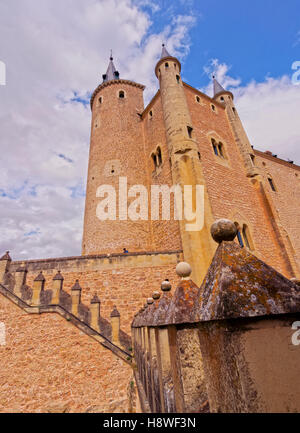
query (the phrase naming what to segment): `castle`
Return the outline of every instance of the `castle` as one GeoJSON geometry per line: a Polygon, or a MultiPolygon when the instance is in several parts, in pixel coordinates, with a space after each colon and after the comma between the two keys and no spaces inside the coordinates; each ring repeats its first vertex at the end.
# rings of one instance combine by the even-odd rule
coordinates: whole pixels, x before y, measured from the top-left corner
{"type": "MultiPolygon", "coordinates": [[[[201,286],[219,249],[211,234],[211,227],[215,220],[226,218],[234,223],[236,238],[230,240],[232,250],[246,262],[245,254],[265,263],[267,268],[281,274],[285,281],[300,278],[300,201],[299,166],[276,157],[272,153],[255,150],[249,141],[235,106],[233,94],[225,89],[213,77],[214,93],[212,98],[182,81],[180,61],[163,46],[161,57],[154,68],[160,87],[145,109],[143,101],[143,85],[121,78],[111,58],[102,82],[93,93],[91,99],[91,138],[82,247],[82,257],[13,261],[8,252],[0,259],[0,320],[5,326],[5,342],[0,348],[2,363],[0,392],[0,412],[123,412],[153,409],[152,395],[142,371],[144,386],[134,372],[135,361],[141,366],[141,358],[133,356],[140,353],[139,336],[131,341],[131,327],[134,315],[164,280],[168,291],[180,284],[180,276],[193,282],[192,290],[201,286]],[[201,185],[204,192],[204,216],[202,230],[187,231],[185,220],[147,218],[134,220],[118,215],[117,219],[100,220],[97,215],[99,200],[99,186],[108,184],[118,191],[121,178],[126,178],[127,188],[142,184],[150,193],[152,185],[201,185]],[[191,266],[191,272],[176,272],[176,265],[184,260],[191,266]]],[[[148,321],[133,326],[154,326],[149,316],[148,321]]],[[[116,199],[120,204],[121,196],[117,191],[116,199]]],[[[160,403],[156,408],[168,410],[160,403]]],[[[176,322],[158,322],[154,325],[176,322]]],[[[171,214],[175,209],[171,202],[171,214]]]]}

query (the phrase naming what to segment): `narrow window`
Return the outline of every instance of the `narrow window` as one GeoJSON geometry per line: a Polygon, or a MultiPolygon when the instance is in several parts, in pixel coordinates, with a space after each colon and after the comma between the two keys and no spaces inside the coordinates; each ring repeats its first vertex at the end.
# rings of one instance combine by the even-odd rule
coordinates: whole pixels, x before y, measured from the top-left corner
{"type": "Polygon", "coordinates": [[[244,245],[241,233],[240,234],[240,230],[237,231],[237,236],[239,243],[242,248],[244,247],[244,245]]]}
{"type": "Polygon", "coordinates": [[[215,111],[215,107],[212,103],[211,107],[212,111],[215,111]]]}
{"type": "Polygon", "coordinates": [[[240,230],[240,227],[238,223],[236,222],[234,223],[237,229],[237,238],[239,243],[242,248],[244,247],[244,245],[242,237],[240,230]]]}
{"type": "Polygon", "coordinates": [[[168,68],[169,66],[169,64],[167,63],[165,63],[165,68],[168,68]]]}
{"type": "Polygon", "coordinates": [[[218,149],[216,143],[214,139],[211,139],[212,144],[215,155],[219,156],[218,151],[218,149]]]}
{"type": "Polygon", "coordinates": [[[276,193],[276,189],[273,181],[271,177],[268,177],[268,181],[273,192],[274,190],[276,193]]]}
{"type": "Polygon", "coordinates": [[[193,128],[189,126],[187,126],[187,129],[189,138],[192,138],[192,134],[193,128]]]}
{"type": "Polygon", "coordinates": [[[149,113],[149,117],[152,118],[153,114],[153,112],[151,110],[149,113]]]}
{"type": "Polygon", "coordinates": [[[99,104],[102,104],[102,97],[99,97],[99,104]]]}
{"type": "Polygon", "coordinates": [[[220,142],[218,145],[218,150],[219,156],[222,156],[220,157],[225,158],[224,155],[223,148],[223,144],[220,142]]]}
{"type": "Polygon", "coordinates": [[[201,156],[200,152],[198,152],[198,156],[199,160],[201,160],[201,156]]]}
{"type": "Polygon", "coordinates": [[[176,70],[177,65],[176,67],[176,63],[174,63],[174,67],[176,70]]]}
{"type": "Polygon", "coordinates": [[[158,147],[157,152],[157,163],[159,167],[162,163],[162,156],[160,147],[158,147]]]}
{"type": "Polygon", "coordinates": [[[198,96],[196,96],[196,99],[197,103],[200,103],[200,97],[198,96]]]}
{"type": "Polygon", "coordinates": [[[249,242],[250,237],[249,236],[249,232],[248,228],[246,224],[244,224],[243,227],[242,231],[244,242],[247,248],[250,249],[251,249],[250,244],[250,240],[249,242]]]}
{"type": "Polygon", "coordinates": [[[255,166],[255,156],[251,154],[250,155],[250,159],[253,166],[255,166]]]}
{"type": "Polygon", "coordinates": [[[236,110],[233,106],[232,109],[233,112],[235,116],[236,114],[236,110]]]}
{"type": "Polygon", "coordinates": [[[124,97],[125,99],[125,95],[124,91],[120,90],[122,91],[119,91],[119,98],[123,99],[124,97]]]}
{"type": "Polygon", "coordinates": [[[156,155],[154,154],[151,155],[153,161],[154,169],[155,170],[157,166],[157,162],[156,155]]]}
{"type": "Polygon", "coordinates": [[[224,100],[224,97],[222,96],[221,95],[220,99],[223,103],[224,100]]]}
{"type": "Polygon", "coordinates": [[[180,79],[179,75],[176,75],[177,82],[180,83],[180,79]]]}

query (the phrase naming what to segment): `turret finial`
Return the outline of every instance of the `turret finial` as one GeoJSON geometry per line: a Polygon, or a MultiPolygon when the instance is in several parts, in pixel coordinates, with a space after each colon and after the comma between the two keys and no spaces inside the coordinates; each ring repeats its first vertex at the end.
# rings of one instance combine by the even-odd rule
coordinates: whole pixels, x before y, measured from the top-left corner
{"type": "Polygon", "coordinates": [[[170,57],[170,55],[166,48],[165,49],[165,45],[163,42],[162,47],[161,59],[166,57],[170,57]]]}

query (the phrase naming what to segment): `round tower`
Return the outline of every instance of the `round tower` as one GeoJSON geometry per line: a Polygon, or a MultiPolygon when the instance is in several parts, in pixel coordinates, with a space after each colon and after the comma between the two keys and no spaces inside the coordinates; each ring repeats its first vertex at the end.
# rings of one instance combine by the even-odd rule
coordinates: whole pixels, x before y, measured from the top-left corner
{"type": "Polygon", "coordinates": [[[234,135],[239,150],[243,159],[246,171],[248,177],[252,177],[258,175],[259,173],[258,169],[255,165],[255,156],[252,148],[239,116],[234,103],[234,98],[233,94],[229,91],[225,90],[216,79],[213,75],[214,99],[221,103],[225,105],[226,113],[234,135]]]}
{"type": "Polygon", "coordinates": [[[83,255],[107,253],[122,253],[126,251],[142,251],[148,249],[148,221],[133,221],[127,218],[127,189],[136,184],[147,185],[146,164],[143,143],[143,133],[141,120],[139,114],[144,110],[143,94],[144,86],[129,80],[121,79],[111,56],[107,72],[103,76],[103,81],[92,94],[91,101],[92,114],[90,148],[85,210],[82,250],[83,255]],[[103,218],[103,211],[111,212],[108,220],[103,218]],[[105,209],[103,209],[105,199],[110,200],[105,209]],[[119,203],[123,211],[119,215],[119,203]],[[120,184],[122,192],[119,194],[120,184]]]}
{"type": "Polygon", "coordinates": [[[201,283],[204,277],[213,256],[215,250],[215,246],[210,235],[210,227],[213,222],[212,213],[199,155],[199,149],[194,132],[190,114],[187,103],[183,83],[181,79],[181,65],[178,59],[170,55],[163,44],[161,57],[156,66],[155,73],[159,80],[167,142],[171,164],[173,184],[180,184],[182,191],[185,185],[192,185],[194,190],[193,193],[193,211],[196,212],[196,201],[195,186],[199,185],[203,186],[204,194],[204,209],[201,209],[202,215],[197,216],[204,219],[200,229],[192,230],[186,229],[194,222],[183,219],[180,223],[180,227],[184,258],[192,267],[192,278],[197,284],[201,283]]]}

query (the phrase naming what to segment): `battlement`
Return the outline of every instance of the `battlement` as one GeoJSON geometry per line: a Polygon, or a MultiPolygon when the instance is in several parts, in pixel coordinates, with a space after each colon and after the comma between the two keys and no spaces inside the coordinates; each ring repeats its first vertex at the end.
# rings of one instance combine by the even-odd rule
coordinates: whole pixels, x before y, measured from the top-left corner
{"type": "Polygon", "coordinates": [[[63,290],[64,277],[59,270],[52,280],[52,288],[45,291],[45,278],[42,271],[35,277],[32,288],[26,284],[27,275],[28,271],[26,267],[20,267],[16,269],[14,277],[10,270],[10,266],[11,258],[4,255],[0,262],[2,266],[2,273],[5,266],[5,270],[0,277],[2,284],[0,282],[0,293],[5,296],[24,310],[30,314],[57,313],[77,327],[82,331],[96,340],[105,347],[111,350],[113,353],[127,362],[131,362],[133,356],[130,352],[131,340],[127,334],[120,329],[120,314],[118,313],[118,321],[114,320],[116,306],[112,312],[110,323],[100,315],[100,306],[101,302],[97,295],[94,295],[90,302],[90,307],[81,302],[81,295],[82,289],[77,279],[73,286],[70,294],[63,290]]]}

